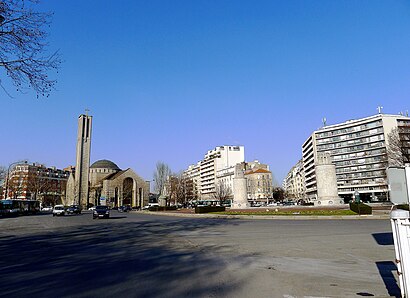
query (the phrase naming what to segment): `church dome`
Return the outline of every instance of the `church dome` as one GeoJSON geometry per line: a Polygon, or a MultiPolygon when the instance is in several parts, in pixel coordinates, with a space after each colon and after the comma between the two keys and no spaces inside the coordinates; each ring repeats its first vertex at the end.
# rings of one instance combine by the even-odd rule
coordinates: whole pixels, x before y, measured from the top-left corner
{"type": "Polygon", "coordinates": [[[95,162],[90,166],[90,168],[95,169],[97,168],[102,169],[121,170],[120,169],[114,162],[107,160],[99,160],[95,162]]]}

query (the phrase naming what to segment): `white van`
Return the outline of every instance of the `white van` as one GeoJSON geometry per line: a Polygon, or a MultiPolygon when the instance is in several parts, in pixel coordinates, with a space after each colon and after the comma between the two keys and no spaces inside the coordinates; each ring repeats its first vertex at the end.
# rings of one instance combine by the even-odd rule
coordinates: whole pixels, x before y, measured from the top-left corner
{"type": "Polygon", "coordinates": [[[64,216],[66,212],[64,205],[55,205],[53,211],[53,216],[57,216],[60,215],[64,216]]]}

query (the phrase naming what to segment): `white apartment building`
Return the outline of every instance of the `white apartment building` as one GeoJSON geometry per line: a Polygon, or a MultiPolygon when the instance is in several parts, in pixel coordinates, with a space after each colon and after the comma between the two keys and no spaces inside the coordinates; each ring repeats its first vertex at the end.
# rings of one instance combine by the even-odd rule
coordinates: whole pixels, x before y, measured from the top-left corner
{"type": "Polygon", "coordinates": [[[238,163],[244,162],[245,158],[244,150],[244,146],[234,146],[226,145],[224,146],[218,146],[212,150],[209,150],[204,157],[204,158],[200,163],[200,171],[199,190],[201,199],[212,199],[212,197],[215,192],[215,188],[217,172],[228,168],[233,167],[238,163]]]}
{"type": "Polygon", "coordinates": [[[199,197],[199,192],[200,172],[200,162],[198,162],[198,163],[194,165],[190,165],[187,170],[185,170],[183,174],[185,179],[187,194],[187,199],[188,201],[195,200],[199,197]]]}
{"type": "Polygon", "coordinates": [[[305,198],[305,183],[303,167],[303,161],[299,160],[295,166],[289,171],[283,183],[283,187],[288,197],[294,200],[306,199],[305,198]]]}
{"type": "Polygon", "coordinates": [[[332,159],[332,163],[336,165],[336,171],[339,196],[344,198],[346,203],[351,199],[356,190],[359,192],[362,200],[368,201],[373,200],[373,201],[388,200],[388,183],[386,175],[386,169],[388,165],[388,134],[396,127],[402,130],[410,130],[410,117],[399,115],[378,114],[373,116],[354,120],[350,120],[340,124],[326,126],[312,133],[302,146],[303,166],[305,179],[306,195],[308,199],[315,200],[317,192],[315,169],[318,153],[329,153],[332,159]]]}
{"type": "Polygon", "coordinates": [[[244,150],[244,146],[224,145],[226,146],[218,146],[206,153],[203,160],[199,161],[196,165],[191,165],[184,173],[185,177],[191,178],[193,183],[193,189],[197,189],[199,198],[203,200],[212,199],[215,192],[215,186],[217,182],[217,174],[226,169],[233,168],[238,163],[244,162],[245,158],[244,150]]]}

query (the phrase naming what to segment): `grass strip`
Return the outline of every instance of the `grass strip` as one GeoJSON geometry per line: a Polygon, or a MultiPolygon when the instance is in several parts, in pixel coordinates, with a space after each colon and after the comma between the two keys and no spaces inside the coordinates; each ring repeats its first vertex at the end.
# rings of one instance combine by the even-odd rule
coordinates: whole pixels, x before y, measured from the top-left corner
{"type": "Polygon", "coordinates": [[[263,215],[270,215],[270,216],[274,215],[293,216],[299,216],[297,215],[304,216],[308,215],[317,216],[333,216],[352,215],[356,215],[358,214],[350,210],[309,210],[287,211],[280,211],[271,210],[267,211],[232,211],[218,212],[214,212],[211,214],[232,215],[256,215],[254,216],[263,215]]]}

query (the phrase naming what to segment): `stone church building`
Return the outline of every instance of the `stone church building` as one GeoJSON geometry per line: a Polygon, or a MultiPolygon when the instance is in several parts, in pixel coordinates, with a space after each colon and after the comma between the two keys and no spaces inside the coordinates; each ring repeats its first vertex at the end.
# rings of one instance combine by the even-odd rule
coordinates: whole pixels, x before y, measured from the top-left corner
{"type": "Polygon", "coordinates": [[[65,205],[80,205],[84,208],[97,205],[107,205],[113,207],[126,205],[135,208],[141,208],[148,204],[149,190],[149,182],[145,181],[131,169],[121,170],[114,162],[107,160],[99,160],[95,162],[90,166],[90,157],[92,122],[92,116],[85,114],[81,114],[78,119],[78,127],[76,151],[76,167],[71,169],[67,183],[65,205]]]}
{"type": "MultiPolygon", "coordinates": [[[[89,185],[88,206],[95,205],[107,205],[113,207],[128,205],[134,208],[140,208],[148,204],[149,188],[149,184],[131,169],[121,170],[114,162],[107,160],[98,160],[91,165],[89,171],[89,185]]],[[[67,193],[70,189],[74,190],[74,175],[71,175],[67,183],[67,193]]],[[[67,205],[75,204],[75,202],[71,202],[70,199],[76,196],[67,194],[68,201],[67,205]]]]}
{"type": "Polygon", "coordinates": [[[95,205],[104,204],[111,206],[119,206],[128,205],[136,208],[140,208],[148,204],[149,188],[149,182],[145,181],[130,168],[122,171],[114,162],[107,160],[100,160],[93,163],[90,167],[90,189],[89,202],[95,205]]]}

